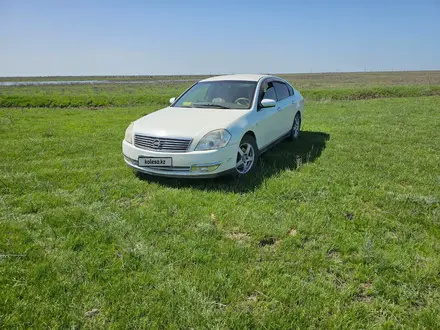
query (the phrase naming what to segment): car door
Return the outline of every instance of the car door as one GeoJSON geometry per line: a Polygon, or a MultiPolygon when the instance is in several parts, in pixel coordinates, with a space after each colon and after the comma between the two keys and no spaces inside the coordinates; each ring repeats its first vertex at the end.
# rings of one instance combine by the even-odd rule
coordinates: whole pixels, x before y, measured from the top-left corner
{"type": "Polygon", "coordinates": [[[258,102],[258,107],[256,115],[256,123],[254,128],[257,138],[257,143],[260,150],[276,139],[278,130],[277,126],[279,121],[278,116],[278,106],[265,108],[261,107],[261,101],[264,99],[272,99],[277,101],[277,97],[273,83],[269,80],[267,80],[262,82],[259,93],[258,102]]]}
{"type": "Polygon", "coordinates": [[[276,133],[279,137],[285,134],[290,130],[292,126],[295,113],[294,114],[295,109],[294,100],[290,92],[288,86],[284,82],[278,81],[273,82],[277,96],[277,112],[276,117],[277,121],[276,125],[277,131],[276,133]]]}

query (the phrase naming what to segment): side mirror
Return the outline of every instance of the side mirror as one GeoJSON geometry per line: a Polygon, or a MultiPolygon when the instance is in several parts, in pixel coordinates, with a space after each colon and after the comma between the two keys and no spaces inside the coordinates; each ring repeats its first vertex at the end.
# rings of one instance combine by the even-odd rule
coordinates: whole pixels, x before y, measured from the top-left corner
{"type": "Polygon", "coordinates": [[[261,106],[264,108],[275,107],[276,105],[276,101],[272,99],[263,99],[261,102],[261,106]]]}
{"type": "Polygon", "coordinates": [[[169,99],[169,103],[172,104],[175,102],[176,98],[177,97],[173,97],[169,99]]]}

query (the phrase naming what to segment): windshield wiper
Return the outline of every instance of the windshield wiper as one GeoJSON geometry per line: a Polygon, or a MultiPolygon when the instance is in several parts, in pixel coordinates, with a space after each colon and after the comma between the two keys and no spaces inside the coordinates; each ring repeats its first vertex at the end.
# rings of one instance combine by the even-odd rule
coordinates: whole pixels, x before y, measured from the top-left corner
{"type": "Polygon", "coordinates": [[[215,107],[223,109],[230,109],[230,107],[228,106],[223,105],[215,103],[193,103],[192,106],[195,107],[215,107]]]}

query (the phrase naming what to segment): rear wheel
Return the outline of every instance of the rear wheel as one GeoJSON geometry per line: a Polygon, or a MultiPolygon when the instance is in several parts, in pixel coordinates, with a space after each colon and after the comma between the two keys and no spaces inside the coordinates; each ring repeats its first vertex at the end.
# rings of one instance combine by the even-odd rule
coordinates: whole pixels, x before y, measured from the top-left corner
{"type": "Polygon", "coordinates": [[[237,152],[236,163],[236,173],[239,175],[244,175],[252,171],[255,167],[255,165],[258,159],[258,151],[255,139],[249,135],[245,135],[241,141],[238,148],[237,152]]]}
{"type": "Polygon", "coordinates": [[[294,119],[290,133],[289,138],[291,140],[297,140],[300,134],[301,118],[301,116],[299,112],[297,112],[294,119]]]}

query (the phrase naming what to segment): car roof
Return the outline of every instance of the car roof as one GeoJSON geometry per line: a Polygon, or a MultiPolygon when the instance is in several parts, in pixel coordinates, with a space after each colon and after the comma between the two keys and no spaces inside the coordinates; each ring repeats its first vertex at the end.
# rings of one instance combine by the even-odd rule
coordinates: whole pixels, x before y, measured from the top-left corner
{"type": "Polygon", "coordinates": [[[272,77],[270,75],[258,74],[234,74],[230,75],[223,75],[215,76],[202,80],[200,82],[215,81],[235,80],[240,81],[251,81],[258,82],[261,78],[270,77],[272,77]]]}

